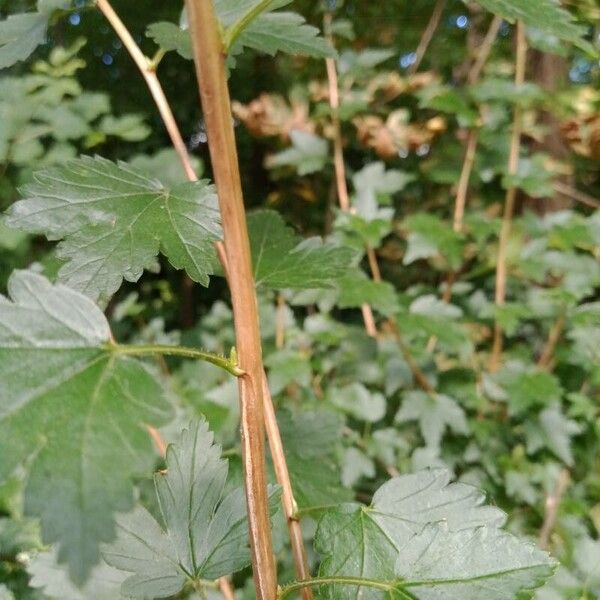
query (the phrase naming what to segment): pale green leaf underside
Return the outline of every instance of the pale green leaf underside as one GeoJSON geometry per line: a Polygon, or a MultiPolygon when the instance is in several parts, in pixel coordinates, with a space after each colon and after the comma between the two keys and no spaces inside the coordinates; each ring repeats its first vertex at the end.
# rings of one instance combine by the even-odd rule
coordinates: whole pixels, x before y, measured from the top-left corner
{"type": "MultiPolygon", "coordinates": [[[[245,497],[241,487],[222,497],[228,470],[227,462],[221,458],[221,448],[213,443],[213,435],[204,421],[197,421],[183,431],[177,444],[169,446],[167,453],[167,471],[155,475],[155,486],[165,527],[165,532],[146,508],[139,507],[133,512],[118,518],[118,533],[116,541],[104,548],[103,555],[109,564],[119,569],[132,573],[123,583],[122,592],[128,596],[143,598],[160,598],[177,594],[189,579],[215,579],[232,573],[248,565],[250,561],[247,539],[248,532],[245,497]]],[[[270,493],[272,511],[277,510],[278,494],[273,488],[270,493]]]]}
{"type": "Polygon", "coordinates": [[[6,68],[20,61],[27,59],[39,45],[44,43],[46,38],[47,15],[35,12],[12,15],[0,22],[0,69],[6,68]]]}
{"type": "Polygon", "coordinates": [[[396,565],[396,575],[410,582],[406,587],[413,597],[424,600],[512,600],[540,586],[553,574],[553,563],[548,555],[537,548],[533,542],[523,541],[512,535],[497,528],[484,526],[460,531],[451,531],[443,522],[427,525],[422,532],[410,539],[398,554],[396,565]]]}
{"type": "Polygon", "coordinates": [[[572,15],[562,7],[559,0],[477,0],[484,8],[509,20],[521,20],[525,24],[567,41],[571,42],[585,49],[592,50],[592,46],[582,38],[586,32],[586,28],[575,23],[572,15]]]}
{"type": "Polygon", "coordinates": [[[96,600],[119,600],[123,598],[120,593],[120,586],[127,575],[101,562],[93,568],[87,581],[83,586],[78,587],[70,580],[68,572],[64,565],[58,563],[56,549],[52,550],[35,555],[27,566],[27,570],[31,577],[29,585],[33,588],[42,590],[47,597],[63,600],[88,600],[92,598],[96,600]]]}
{"type": "Polygon", "coordinates": [[[190,60],[193,58],[190,34],[187,29],[183,29],[175,23],[161,21],[149,25],[146,31],[146,35],[150,38],[165,51],[175,51],[184,58],[190,60]]]}
{"type": "Polygon", "coordinates": [[[305,289],[331,287],[339,277],[343,275],[348,268],[353,256],[353,250],[323,242],[317,238],[303,240],[288,227],[277,212],[268,210],[260,210],[248,214],[248,225],[255,278],[257,285],[275,289],[305,289]]]}
{"type": "Polygon", "coordinates": [[[137,282],[144,269],[154,269],[159,249],[176,268],[184,268],[193,280],[207,286],[214,261],[213,242],[222,236],[215,189],[205,181],[181,184],[170,189],[123,163],[116,164],[101,158],[82,157],[35,173],[33,182],[22,189],[25,198],[11,206],[7,222],[10,226],[33,233],[42,233],[52,240],[62,240],[57,249],[58,256],[67,261],[59,272],[59,280],[95,299],[107,300],[119,287],[123,279],[137,282]]]}
{"type": "MultiPolygon", "coordinates": [[[[444,522],[450,532],[470,531],[481,526],[496,528],[504,523],[504,515],[500,510],[483,505],[483,495],[473,487],[459,483],[449,484],[449,473],[443,470],[433,470],[394,478],[379,488],[370,507],[348,504],[326,513],[320,522],[315,542],[317,550],[324,558],[320,571],[321,576],[350,576],[382,581],[393,581],[399,552],[406,548],[410,541],[431,523],[444,522]]],[[[335,585],[323,589],[329,598],[381,598],[381,592],[373,588],[335,585]]]]}
{"type": "Polygon", "coordinates": [[[83,581],[99,558],[98,543],[112,539],[114,530],[113,512],[127,509],[132,503],[130,476],[146,471],[152,459],[152,448],[144,424],[160,425],[168,419],[171,411],[160,384],[138,360],[112,353],[103,347],[111,339],[107,322],[101,311],[85,296],[61,285],[53,285],[40,275],[25,271],[16,271],[8,283],[11,300],[0,296],[0,464],[0,480],[9,476],[18,465],[29,458],[25,502],[25,513],[41,518],[44,542],[59,544],[59,561],[68,563],[71,576],[78,582],[83,581]]]}
{"type": "Polygon", "coordinates": [[[329,159],[328,144],[326,140],[316,135],[299,130],[292,130],[290,133],[291,146],[274,155],[269,156],[266,163],[268,168],[273,168],[287,166],[291,166],[295,168],[299,175],[305,175],[322,170],[329,159]]]}

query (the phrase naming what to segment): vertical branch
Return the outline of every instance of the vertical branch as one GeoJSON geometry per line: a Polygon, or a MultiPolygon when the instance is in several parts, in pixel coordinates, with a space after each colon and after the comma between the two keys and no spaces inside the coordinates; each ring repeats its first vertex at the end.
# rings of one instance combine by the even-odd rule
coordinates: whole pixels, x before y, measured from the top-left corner
{"type": "MultiPolygon", "coordinates": [[[[350,203],[346,177],[341,130],[339,115],[339,86],[335,58],[325,58],[328,81],[329,101],[331,112],[331,122],[333,133],[334,161],[334,169],[338,201],[342,212],[350,212],[350,203]]],[[[372,337],[377,337],[377,330],[375,320],[371,306],[365,303],[361,307],[366,334],[372,337]]],[[[333,46],[333,40],[331,34],[331,27],[332,15],[328,11],[324,18],[324,30],[331,45],[333,46]]],[[[368,258],[371,262],[371,254],[368,258]]]]}
{"type": "Polygon", "coordinates": [[[415,53],[415,60],[409,68],[407,72],[411,75],[417,72],[424,56],[436,30],[438,28],[447,0],[437,0],[428,23],[422,35],[416,50],[415,53]]]}
{"type": "MultiPolygon", "coordinates": [[[[505,304],[506,291],[507,269],[506,262],[517,188],[511,185],[506,192],[505,204],[498,249],[495,288],[495,303],[497,307],[505,304]]],[[[515,175],[518,168],[521,134],[522,130],[522,107],[516,106],[514,110],[513,125],[510,147],[508,167],[508,175],[515,175]]],[[[517,38],[515,80],[515,85],[522,85],[525,80],[525,74],[527,47],[524,25],[520,20],[517,24],[517,38]]],[[[491,372],[497,371],[501,363],[503,344],[503,329],[497,320],[494,329],[494,336],[490,367],[491,372]]]]}
{"type": "Polygon", "coordinates": [[[186,0],[186,4],[200,94],[207,131],[210,155],[219,198],[234,318],[236,342],[240,366],[247,374],[239,379],[242,450],[254,580],[258,600],[275,600],[277,593],[276,567],[273,552],[268,505],[267,483],[264,450],[263,407],[263,380],[264,376],[257,304],[246,221],[225,66],[225,55],[212,2],[205,0],[186,0]]]}
{"type": "Polygon", "coordinates": [[[563,332],[566,321],[566,312],[562,311],[553,325],[550,330],[548,338],[540,356],[538,360],[537,366],[541,369],[545,370],[549,369],[552,363],[554,352],[563,332]]]}

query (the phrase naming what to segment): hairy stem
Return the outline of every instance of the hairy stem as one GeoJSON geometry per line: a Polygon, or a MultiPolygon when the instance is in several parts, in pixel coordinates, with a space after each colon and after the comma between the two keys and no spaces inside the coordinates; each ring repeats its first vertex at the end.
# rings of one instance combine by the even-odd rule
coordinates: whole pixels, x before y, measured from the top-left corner
{"type": "Polygon", "coordinates": [[[106,349],[117,354],[138,356],[149,355],[165,355],[202,360],[213,364],[221,368],[238,377],[244,376],[245,372],[235,364],[233,360],[229,358],[208,352],[192,348],[178,346],[160,345],[123,345],[111,343],[106,345],[106,349]]]}
{"type": "Polygon", "coordinates": [[[447,0],[437,0],[434,6],[431,16],[418,44],[415,54],[415,60],[409,68],[407,72],[411,75],[417,72],[424,56],[439,25],[447,0]]]}
{"type": "MultiPolygon", "coordinates": [[[[517,190],[516,186],[510,186],[506,192],[505,204],[498,249],[495,286],[495,303],[497,307],[501,306],[505,303],[506,293],[507,267],[507,257],[509,241],[512,227],[512,221],[517,190]]],[[[514,110],[513,124],[509,155],[508,170],[508,175],[515,175],[518,169],[520,145],[522,128],[522,107],[516,106],[514,110]]],[[[524,83],[527,51],[527,45],[525,33],[525,27],[520,20],[517,24],[517,43],[516,56],[515,83],[518,87],[524,83]]],[[[497,320],[494,329],[494,336],[492,352],[490,362],[490,371],[495,373],[500,367],[502,358],[503,342],[503,329],[497,320]]]]}
{"type": "Polygon", "coordinates": [[[205,0],[186,0],[194,58],[212,165],[217,188],[224,234],[224,243],[234,318],[236,342],[240,365],[246,374],[239,379],[241,422],[241,437],[247,507],[255,588],[258,600],[275,600],[277,592],[277,579],[270,526],[264,444],[263,403],[263,381],[264,375],[257,303],[239,169],[225,65],[225,54],[212,2],[205,0]]]}

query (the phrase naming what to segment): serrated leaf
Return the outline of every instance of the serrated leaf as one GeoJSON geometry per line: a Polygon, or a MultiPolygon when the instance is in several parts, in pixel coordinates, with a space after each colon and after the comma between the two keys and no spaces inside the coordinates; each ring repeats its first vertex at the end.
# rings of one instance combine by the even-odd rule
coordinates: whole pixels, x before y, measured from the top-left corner
{"type": "Polygon", "coordinates": [[[380,208],[380,200],[405,188],[407,184],[414,180],[414,176],[398,170],[392,169],[386,171],[384,163],[380,162],[373,162],[354,174],[352,179],[355,190],[354,206],[357,212],[364,220],[371,221],[377,219],[386,219],[391,220],[394,212],[393,208],[380,208]]]}
{"type": "Polygon", "coordinates": [[[404,393],[401,406],[395,417],[396,422],[418,421],[422,435],[428,447],[438,448],[446,428],[456,433],[467,434],[469,429],[464,411],[455,400],[443,394],[434,394],[430,395],[421,391],[415,390],[404,393]]]}
{"type": "Polygon", "coordinates": [[[61,285],[53,285],[40,275],[18,270],[11,276],[8,286],[11,300],[0,296],[0,481],[10,475],[17,465],[29,458],[25,500],[25,512],[41,518],[43,539],[47,543],[59,542],[59,561],[68,563],[71,576],[78,582],[83,581],[99,558],[98,543],[112,539],[114,530],[113,511],[127,509],[132,501],[130,477],[147,469],[152,460],[152,447],[144,424],[161,425],[171,414],[161,385],[138,360],[114,354],[107,346],[111,337],[106,317],[88,298],[61,285]]]}
{"type": "Polygon", "coordinates": [[[370,279],[360,271],[356,271],[340,279],[336,284],[338,292],[337,306],[341,308],[357,308],[365,304],[369,304],[376,310],[387,316],[396,313],[398,306],[398,298],[394,287],[388,282],[377,282],[370,279]]]}
{"type": "MultiPolygon", "coordinates": [[[[398,553],[429,524],[444,521],[450,531],[470,530],[479,526],[500,527],[505,519],[502,512],[495,508],[482,505],[485,497],[475,488],[459,483],[449,484],[450,476],[446,470],[432,470],[393,478],[378,489],[370,507],[353,504],[346,504],[326,513],[319,522],[315,543],[317,551],[324,557],[319,571],[321,576],[351,576],[384,581],[392,581],[396,578],[395,569],[398,553]]],[[[367,587],[334,585],[321,588],[325,597],[332,599],[370,599],[381,598],[382,593],[367,587]]]]}
{"type": "Polygon", "coordinates": [[[10,15],[7,19],[0,21],[0,69],[8,67],[20,61],[27,59],[39,45],[44,43],[46,38],[47,15],[35,12],[10,15]]]}
{"type": "MultiPolygon", "coordinates": [[[[245,497],[242,488],[237,488],[223,497],[228,468],[226,461],[221,458],[221,448],[213,443],[213,437],[205,421],[196,421],[183,430],[177,443],[168,447],[166,459],[167,471],[155,474],[155,486],[165,530],[144,507],[137,507],[134,512],[118,517],[118,533],[116,541],[103,549],[103,555],[108,564],[131,574],[122,585],[122,594],[142,598],[160,598],[177,594],[188,580],[216,579],[241,569],[250,563],[250,555],[247,543],[248,530],[245,497]]],[[[278,507],[278,493],[271,488],[270,495],[272,513],[278,507]]]]}
{"type": "Polygon", "coordinates": [[[386,404],[385,399],[382,394],[370,391],[361,383],[356,382],[342,387],[330,387],[327,392],[327,398],[332,404],[357,419],[372,423],[379,421],[385,416],[386,408],[386,404]]]}
{"type": "Polygon", "coordinates": [[[75,586],[69,577],[68,571],[64,565],[59,564],[56,549],[34,555],[27,566],[27,570],[31,577],[29,584],[32,588],[43,590],[46,596],[62,600],[88,600],[92,598],[96,600],[116,600],[124,598],[120,593],[120,587],[126,576],[123,572],[109,566],[102,562],[94,567],[86,583],[80,587],[75,586]]]}
{"type": "Polygon", "coordinates": [[[566,9],[562,8],[559,0],[537,0],[533,2],[526,0],[476,0],[486,9],[510,21],[521,20],[526,25],[531,26],[562,39],[573,43],[586,50],[593,50],[590,44],[583,39],[586,33],[586,28],[577,24],[572,16],[566,9]]]}
{"type": "Polygon", "coordinates": [[[344,421],[341,416],[330,411],[321,410],[304,412],[295,415],[288,411],[280,411],[277,416],[295,497],[300,508],[325,506],[349,500],[352,496],[352,491],[342,486],[340,476],[340,467],[336,454],[339,449],[344,421]]]}
{"type": "Polygon", "coordinates": [[[496,528],[484,527],[452,532],[443,522],[427,526],[422,532],[415,536],[400,550],[396,564],[396,575],[410,582],[400,586],[419,600],[507,600],[521,597],[544,583],[553,574],[553,564],[549,556],[531,542],[523,541],[512,535],[496,528]]]}
{"type": "Polygon", "coordinates": [[[244,46],[272,56],[279,52],[283,52],[294,55],[302,55],[320,58],[336,56],[336,52],[324,38],[320,37],[318,29],[306,23],[304,17],[296,13],[290,12],[265,12],[249,24],[243,31],[230,50],[234,55],[240,52],[244,46]]]}
{"type": "Polygon", "coordinates": [[[258,285],[274,289],[304,289],[332,287],[337,279],[347,270],[354,254],[352,250],[329,243],[323,243],[320,238],[303,239],[286,226],[282,217],[276,211],[260,210],[249,214],[247,219],[249,232],[255,280],[258,285]]]}
{"type": "Polygon", "coordinates": [[[174,23],[163,21],[151,24],[147,27],[146,36],[152,38],[164,51],[176,51],[179,55],[185,59],[191,60],[193,57],[190,33],[187,29],[182,28],[174,23]]]}
{"type": "Polygon", "coordinates": [[[567,418],[563,413],[561,408],[558,404],[542,410],[536,423],[530,418],[524,425],[527,442],[527,449],[529,453],[534,453],[545,446],[569,466],[573,466],[573,457],[571,447],[571,438],[582,432],[581,426],[575,421],[567,418]]]}
{"type": "Polygon", "coordinates": [[[215,189],[205,181],[181,184],[169,189],[156,179],[149,178],[124,163],[117,164],[101,158],[82,157],[35,173],[33,182],[21,189],[25,197],[10,208],[7,222],[10,226],[33,233],[42,233],[52,240],[62,240],[57,249],[58,256],[68,262],[59,270],[59,280],[95,299],[107,300],[119,287],[123,279],[137,282],[144,269],[154,269],[159,248],[176,268],[184,268],[193,280],[207,286],[214,261],[213,242],[222,236],[215,189]]]}
{"type": "Polygon", "coordinates": [[[128,114],[118,117],[107,115],[102,119],[99,125],[100,130],[107,135],[114,136],[127,141],[140,141],[146,139],[152,130],[145,124],[142,116],[135,114],[128,114]]]}
{"type": "Polygon", "coordinates": [[[291,166],[295,167],[299,175],[306,175],[323,169],[329,158],[328,147],[327,141],[313,134],[299,130],[292,130],[289,135],[292,145],[279,153],[269,156],[266,162],[267,168],[272,168],[284,166],[291,166]]]}

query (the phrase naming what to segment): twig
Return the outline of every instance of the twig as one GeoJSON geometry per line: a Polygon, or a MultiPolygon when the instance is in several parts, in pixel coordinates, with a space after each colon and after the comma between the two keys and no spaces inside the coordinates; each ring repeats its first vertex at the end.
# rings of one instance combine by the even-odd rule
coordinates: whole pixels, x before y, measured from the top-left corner
{"type": "Polygon", "coordinates": [[[565,184],[557,181],[553,186],[555,190],[559,193],[569,197],[583,204],[591,207],[595,209],[600,209],[600,200],[597,199],[565,184]]]}
{"type": "MultiPolygon", "coordinates": [[[[331,112],[331,122],[333,133],[334,161],[334,168],[338,202],[342,211],[346,213],[350,212],[350,203],[346,177],[341,130],[339,115],[339,88],[335,58],[325,58],[328,81],[329,101],[331,112]]],[[[377,330],[372,309],[369,304],[364,303],[361,308],[365,330],[370,337],[377,337],[377,330]]],[[[329,12],[324,15],[324,32],[333,48],[333,41],[331,33],[331,26],[332,16],[329,12]]]]}
{"type": "Polygon", "coordinates": [[[544,511],[544,520],[539,534],[538,543],[542,549],[547,549],[549,544],[549,540],[557,520],[558,512],[560,504],[568,486],[570,479],[570,472],[566,469],[562,469],[559,475],[554,491],[546,497],[544,511]]]}
{"type": "Polygon", "coordinates": [[[433,36],[439,25],[443,11],[448,0],[437,0],[428,23],[422,35],[416,50],[415,53],[415,60],[406,72],[411,75],[417,72],[433,36]]]}
{"type": "Polygon", "coordinates": [[[235,600],[233,589],[231,583],[228,578],[224,576],[218,579],[219,588],[224,597],[225,600],[235,600]]]}
{"type": "MultiPolygon", "coordinates": [[[[299,580],[305,580],[311,578],[308,566],[301,527],[297,517],[297,506],[294,496],[280,432],[277,423],[274,406],[268,384],[266,372],[263,377],[263,391],[265,414],[265,421],[274,469],[282,490],[282,502],[290,536],[292,552],[297,576],[299,580]]],[[[303,587],[302,594],[303,600],[312,600],[312,590],[303,587]]]]}
{"type": "Polygon", "coordinates": [[[276,348],[279,350],[283,348],[285,344],[285,310],[286,306],[284,297],[280,294],[277,297],[276,320],[276,331],[275,340],[276,348]]]}
{"type": "MultiPolygon", "coordinates": [[[[458,233],[463,232],[463,223],[470,179],[475,159],[479,136],[479,131],[476,127],[472,127],[468,135],[463,163],[457,187],[454,209],[453,222],[453,230],[458,233]]],[[[484,39],[479,49],[477,59],[468,73],[467,80],[472,85],[478,81],[484,66],[488,58],[502,22],[501,17],[495,16],[491,23],[484,39]]],[[[444,303],[449,303],[452,297],[452,287],[456,279],[455,271],[450,271],[447,276],[443,297],[444,303]]],[[[437,343],[437,336],[431,336],[427,345],[428,352],[433,352],[437,343]]]]}
{"type": "MultiPolygon", "coordinates": [[[[500,235],[496,270],[495,293],[495,303],[497,307],[501,306],[505,303],[507,271],[507,255],[517,189],[515,186],[510,186],[506,192],[504,211],[500,235]]],[[[516,106],[514,110],[513,125],[509,155],[508,170],[508,175],[515,175],[518,169],[520,144],[522,128],[522,110],[520,106],[516,106]]],[[[525,74],[527,50],[527,43],[525,33],[525,27],[520,20],[517,24],[517,41],[515,79],[515,83],[518,87],[525,82],[525,74]]],[[[503,330],[500,322],[496,320],[494,331],[494,338],[489,371],[494,372],[498,370],[501,363],[503,344],[503,330]]]]}
{"type": "Polygon", "coordinates": [[[123,23],[112,7],[108,0],[96,0],[96,5],[106,18],[138,67],[146,82],[161,115],[162,119],[187,176],[192,181],[196,181],[198,178],[194,170],[185,144],[178,129],[174,116],[156,74],[156,63],[144,55],[123,23]]]}
{"type": "Polygon", "coordinates": [[[146,425],[146,428],[156,447],[161,457],[166,457],[166,451],[167,445],[159,431],[155,428],[149,425],[146,425]]]}
{"type": "Polygon", "coordinates": [[[566,320],[566,314],[563,310],[549,332],[549,335],[543,350],[539,358],[537,365],[540,369],[549,369],[553,358],[554,352],[563,332],[566,320]]]}
{"type": "Polygon", "coordinates": [[[258,600],[274,600],[277,596],[277,577],[272,542],[268,503],[267,482],[264,448],[263,389],[264,370],[262,356],[257,303],[237,154],[226,74],[225,57],[212,2],[204,0],[186,0],[186,4],[198,82],[208,138],[209,149],[219,200],[223,229],[239,362],[246,375],[239,378],[242,453],[254,580],[258,600]]]}
{"type": "Polygon", "coordinates": [[[502,18],[496,15],[491,22],[488,30],[478,50],[477,57],[470,69],[467,76],[468,83],[473,84],[478,81],[485,63],[486,63],[492,48],[493,44],[496,39],[503,20],[502,18]]]}

